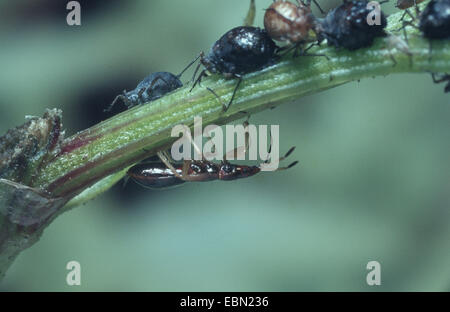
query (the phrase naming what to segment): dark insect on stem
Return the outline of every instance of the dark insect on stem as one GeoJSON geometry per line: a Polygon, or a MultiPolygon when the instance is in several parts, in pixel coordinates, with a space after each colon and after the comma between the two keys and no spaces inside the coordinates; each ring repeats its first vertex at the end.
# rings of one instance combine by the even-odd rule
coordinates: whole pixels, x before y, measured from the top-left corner
{"type": "Polygon", "coordinates": [[[175,90],[183,86],[183,84],[180,79],[183,73],[198,60],[196,59],[190,63],[177,75],[167,72],[156,72],[149,75],[140,82],[135,89],[127,92],[124,89],[123,94],[118,95],[111,104],[105,111],[110,111],[119,100],[123,102],[127,107],[128,109],[137,105],[156,100],[156,99],[160,98],[166,94],[175,90]]]}
{"type": "Polygon", "coordinates": [[[191,90],[200,83],[203,77],[207,76],[207,72],[221,74],[226,78],[231,79],[237,79],[237,82],[228,105],[223,105],[223,111],[226,111],[231,105],[235,97],[237,91],[243,79],[243,75],[262,69],[275,63],[277,47],[275,43],[270,37],[265,30],[256,27],[246,26],[239,26],[228,31],[218,40],[214,44],[206,56],[203,52],[200,55],[200,62],[195,71],[193,77],[194,82],[191,90]],[[197,72],[202,64],[204,68],[197,77],[197,72]]]}
{"type": "Polygon", "coordinates": [[[320,19],[318,32],[320,41],[326,38],[329,46],[341,47],[350,50],[354,50],[371,46],[375,38],[387,36],[384,30],[387,25],[387,21],[385,16],[381,9],[377,12],[373,7],[368,6],[369,2],[365,1],[344,1],[344,3],[329,12],[324,19],[320,19]]]}
{"type": "Polygon", "coordinates": [[[406,27],[409,26],[419,29],[425,38],[429,39],[429,54],[431,60],[432,44],[432,40],[437,39],[446,39],[450,38],[450,0],[431,0],[420,14],[419,17],[419,22],[417,26],[414,22],[417,19],[410,13],[411,21],[403,21],[403,26],[399,29],[403,31],[405,39],[407,42],[408,40],[406,33],[406,27]]]}
{"type": "MultiPolygon", "coordinates": [[[[174,162],[168,152],[162,151],[158,152],[159,161],[143,162],[134,166],[128,170],[127,176],[139,184],[147,188],[160,189],[175,186],[187,182],[204,182],[216,180],[228,181],[250,177],[262,171],[262,166],[269,163],[272,158],[272,144],[269,145],[268,156],[266,160],[258,165],[254,166],[231,164],[227,159],[231,157],[235,160],[241,152],[248,153],[250,139],[248,130],[246,130],[245,141],[245,145],[224,154],[221,163],[216,163],[209,161],[202,157],[202,160],[185,160],[181,162],[174,162]]],[[[277,160],[279,162],[284,160],[294,151],[295,147],[291,147],[285,155],[277,160]]],[[[285,167],[280,167],[272,171],[278,171],[291,168],[299,162],[295,161],[285,167]]],[[[187,135],[196,151],[201,154],[201,150],[195,143],[190,135],[187,135]]],[[[243,124],[244,128],[248,129],[248,125],[249,116],[243,124]]]]}
{"type": "Polygon", "coordinates": [[[419,28],[422,32],[425,37],[429,39],[446,39],[450,38],[450,0],[431,0],[420,15],[419,28]]]}
{"type": "MultiPolygon", "coordinates": [[[[161,162],[143,163],[136,165],[129,169],[127,173],[128,177],[144,187],[155,189],[165,188],[181,184],[185,182],[204,182],[216,180],[229,181],[250,177],[261,172],[261,165],[268,162],[266,161],[259,165],[254,166],[250,166],[233,164],[225,160],[218,164],[207,160],[195,161],[186,160],[181,163],[172,163],[166,153],[161,152],[157,154],[161,158],[161,162]]],[[[291,168],[299,162],[295,161],[285,167],[280,167],[274,171],[285,170],[291,168]]],[[[282,161],[294,151],[294,146],[282,157],[278,161],[282,161]]]]}

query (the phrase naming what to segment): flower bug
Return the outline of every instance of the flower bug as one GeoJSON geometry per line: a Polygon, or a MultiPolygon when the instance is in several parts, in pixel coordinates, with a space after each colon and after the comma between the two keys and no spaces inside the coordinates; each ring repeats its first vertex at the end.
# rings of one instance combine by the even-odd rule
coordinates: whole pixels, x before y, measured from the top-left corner
{"type": "MultiPolygon", "coordinates": [[[[186,160],[181,163],[173,163],[165,152],[159,152],[158,155],[161,161],[148,163],[141,163],[130,168],[127,173],[127,176],[142,186],[153,189],[158,189],[170,187],[181,184],[185,182],[204,182],[216,180],[229,181],[245,178],[255,175],[261,172],[261,167],[266,161],[258,165],[254,166],[241,165],[233,164],[225,160],[220,163],[215,163],[207,160],[195,161],[186,160]]],[[[296,165],[299,161],[294,161],[286,167],[280,167],[274,171],[278,171],[291,168],[296,165]]],[[[294,150],[294,146],[283,156],[278,160],[281,161],[288,157],[294,150]]]]}
{"type": "MultiPolygon", "coordinates": [[[[221,162],[217,163],[207,160],[203,156],[200,149],[188,132],[187,137],[198,153],[202,155],[202,160],[184,160],[181,162],[174,162],[168,152],[160,150],[157,154],[159,160],[148,162],[143,162],[130,168],[127,173],[127,177],[146,188],[159,189],[175,186],[187,182],[204,182],[216,180],[228,181],[245,178],[255,175],[264,170],[263,166],[268,165],[272,157],[272,144],[270,144],[266,160],[258,165],[252,166],[233,164],[226,159],[234,158],[238,158],[241,153],[246,154],[249,148],[250,139],[248,129],[248,117],[243,124],[245,131],[245,142],[244,146],[238,147],[224,154],[221,162]]],[[[287,158],[296,148],[292,146],[283,157],[277,159],[277,163],[287,158]]],[[[295,161],[285,167],[280,167],[271,171],[278,171],[291,168],[299,162],[295,161]]]]}

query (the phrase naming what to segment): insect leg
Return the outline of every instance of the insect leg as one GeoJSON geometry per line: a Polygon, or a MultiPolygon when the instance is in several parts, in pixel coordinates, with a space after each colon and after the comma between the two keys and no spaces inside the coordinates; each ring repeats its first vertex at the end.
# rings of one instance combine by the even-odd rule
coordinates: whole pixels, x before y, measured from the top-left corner
{"type": "Polygon", "coordinates": [[[157,154],[159,158],[172,172],[177,178],[184,180],[187,180],[181,175],[180,175],[171,163],[167,154],[165,151],[158,151],[157,154]]]}
{"type": "Polygon", "coordinates": [[[192,144],[197,154],[202,156],[202,161],[206,160],[204,159],[203,154],[201,150],[195,142],[191,135],[190,131],[184,131],[183,135],[186,137],[190,144],[192,144]]]}
{"type": "Polygon", "coordinates": [[[153,90],[153,88],[157,81],[159,80],[163,81],[166,85],[170,85],[169,84],[164,78],[157,76],[159,77],[154,78],[151,83],[147,88],[141,88],[138,93],[139,100],[140,99],[143,103],[144,99],[142,96],[145,91],[147,91],[147,94],[150,95],[149,91],[153,90]]]}
{"type": "Polygon", "coordinates": [[[234,75],[236,76],[234,77],[238,79],[238,81],[235,87],[231,98],[227,106],[223,108],[223,112],[226,112],[228,110],[232,103],[235,97],[237,91],[239,87],[242,82],[242,76],[238,75],[234,75]]]}
{"type": "Polygon", "coordinates": [[[400,17],[399,21],[403,21],[406,16],[408,16],[412,19],[409,21],[413,21],[417,18],[408,10],[410,9],[405,9],[403,14],[401,18],[400,17]]]}
{"type": "Polygon", "coordinates": [[[447,75],[442,76],[441,78],[437,78],[437,74],[435,73],[431,73],[432,79],[434,83],[440,83],[449,79],[449,76],[447,75]]]}
{"type": "Polygon", "coordinates": [[[223,159],[228,160],[229,158],[236,159],[241,155],[243,154],[245,158],[245,154],[248,152],[250,143],[250,137],[248,128],[249,126],[249,122],[250,114],[243,123],[244,130],[245,136],[244,146],[239,146],[232,150],[227,152],[223,155],[223,159]]]}
{"type": "Polygon", "coordinates": [[[226,105],[217,94],[214,90],[208,87],[205,88],[212,93],[218,100],[221,103],[223,111],[224,110],[226,110],[226,105]]]}
{"type": "Polygon", "coordinates": [[[408,9],[406,9],[401,19],[400,19],[402,22],[402,27],[401,27],[396,31],[398,31],[402,30],[405,40],[409,44],[408,39],[406,31],[406,26],[410,26],[417,29],[419,28],[414,24],[412,23],[415,19],[415,17],[410,13],[408,9]],[[403,20],[405,15],[407,15],[411,17],[411,20],[409,21],[405,21],[403,20]]]}
{"type": "Polygon", "coordinates": [[[396,60],[391,52],[389,52],[389,56],[393,62],[393,65],[391,66],[395,67],[397,65],[397,61],[396,60]]]}
{"type": "Polygon", "coordinates": [[[187,70],[200,58],[202,54],[199,54],[196,58],[185,67],[176,77],[178,78],[182,78],[181,77],[184,73],[187,70]]]}
{"type": "Polygon", "coordinates": [[[250,6],[246,16],[244,20],[244,26],[253,26],[255,17],[255,11],[256,9],[255,2],[254,0],[250,0],[250,6]]]}
{"type": "Polygon", "coordinates": [[[418,5],[416,0],[414,0],[414,5],[416,13],[416,15],[419,15],[421,13],[418,5]]]}
{"type": "Polygon", "coordinates": [[[124,94],[117,95],[115,99],[113,101],[108,108],[104,109],[104,112],[108,112],[111,111],[111,110],[120,99],[128,108],[130,105],[128,98],[124,95],[126,91],[124,90],[123,92],[124,94]]]}
{"type": "Polygon", "coordinates": [[[309,53],[307,51],[316,45],[320,45],[317,43],[311,43],[306,49],[302,50],[300,45],[297,46],[295,51],[294,53],[294,57],[301,56],[319,56],[324,57],[328,60],[330,60],[330,59],[327,55],[323,54],[319,54],[309,53]]]}
{"type": "Polygon", "coordinates": [[[312,2],[316,5],[319,10],[320,10],[321,14],[324,14],[325,13],[323,9],[320,6],[316,0],[307,0],[305,1],[301,0],[297,0],[297,2],[299,5],[303,5],[309,7],[311,6],[311,2],[312,2]]]}
{"type": "Polygon", "coordinates": [[[196,67],[194,71],[193,75],[191,79],[192,84],[193,83],[195,82],[195,78],[198,72],[198,71],[200,68],[202,64],[200,62],[196,67]]]}
{"type": "Polygon", "coordinates": [[[292,50],[297,49],[297,45],[291,45],[293,46],[286,48],[288,47],[281,47],[277,49],[277,53],[284,51],[285,52],[280,55],[282,57],[283,57],[292,51],[292,50]]]}
{"type": "MultiPolygon", "coordinates": [[[[191,92],[197,84],[200,85],[201,81],[201,80],[203,77],[207,77],[207,73],[206,75],[207,70],[205,69],[201,71],[194,83],[189,92],[191,92]]],[[[201,65],[200,63],[196,70],[197,73],[197,70],[201,65]]],[[[194,75],[193,78],[195,75],[194,73],[194,75]]]]}
{"type": "Polygon", "coordinates": [[[138,93],[138,97],[143,103],[144,101],[144,100],[142,96],[143,94],[146,90],[146,88],[141,88],[138,93]]]}
{"type": "MultiPolygon", "coordinates": [[[[221,104],[224,111],[225,110],[226,110],[227,105],[224,103],[214,90],[208,87],[205,88],[212,93],[217,99],[221,104]]],[[[248,119],[250,116],[247,112],[244,111],[240,111],[238,112],[243,114],[248,115],[248,119]]]]}

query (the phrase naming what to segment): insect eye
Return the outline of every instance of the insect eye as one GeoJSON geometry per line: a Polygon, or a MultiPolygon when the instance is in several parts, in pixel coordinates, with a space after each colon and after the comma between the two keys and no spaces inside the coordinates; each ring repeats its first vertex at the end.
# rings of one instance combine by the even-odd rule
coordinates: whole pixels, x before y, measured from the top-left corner
{"type": "Polygon", "coordinates": [[[192,170],[196,173],[200,173],[201,171],[201,167],[196,164],[192,164],[191,167],[192,170]]]}
{"type": "Polygon", "coordinates": [[[226,173],[231,173],[233,171],[233,167],[229,164],[225,164],[224,166],[223,164],[222,170],[226,173]]]}

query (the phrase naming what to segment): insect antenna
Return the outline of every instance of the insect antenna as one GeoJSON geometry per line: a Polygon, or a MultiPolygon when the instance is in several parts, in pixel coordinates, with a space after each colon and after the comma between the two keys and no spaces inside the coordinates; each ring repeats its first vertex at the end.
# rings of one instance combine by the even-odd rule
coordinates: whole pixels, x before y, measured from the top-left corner
{"type": "MultiPolygon", "coordinates": [[[[282,157],[277,160],[282,161],[285,159],[295,150],[295,146],[294,146],[290,148],[286,154],[282,157]]],[[[264,163],[268,163],[270,159],[270,154],[271,146],[269,149],[269,155],[268,159],[265,160],[264,163]]]]}
{"type": "MultiPolygon", "coordinates": [[[[192,82],[193,83],[194,83],[196,75],[197,75],[198,71],[200,68],[202,64],[201,60],[194,71],[194,73],[191,80],[192,82]]],[[[200,58],[202,60],[204,56],[204,52],[202,50],[202,53],[201,51],[197,57],[194,62],[196,61],[200,58]]],[[[192,92],[192,87],[191,90],[192,92]]]]}
{"type": "Polygon", "coordinates": [[[179,79],[184,73],[186,71],[201,57],[201,54],[199,54],[196,58],[187,65],[176,77],[179,79]]]}
{"type": "Polygon", "coordinates": [[[130,178],[129,175],[125,175],[123,179],[122,189],[125,189],[126,185],[127,185],[130,178]]]}
{"type": "MultiPolygon", "coordinates": [[[[289,169],[293,167],[298,164],[298,161],[295,161],[284,167],[280,167],[273,171],[277,171],[289,169]]],[[[284,156],[278,159],[278,162],[280,162],[284,160],[295,150],[295,146],[292,146],[284,156]]],[[[260,166],[261,168],[261,165],[266,164],[269,162],[270,158],[270,153],[269,151],[269,156],[267,160],[263,162],[260,166]]],[[[271,147],[269,147],[269,150],[271,150],[271,147]]]]}
{"type": "Polygon", "coordinates": [[[321,13],[321,14],[325,14],[324,10],[322,9],[316,0],[308,0],[305,2],[301,0],[297,0],[298,3],[310,7],[312,1],[315,4],[321,13]]]}
{"type": "Polygon", "coordinates": [[[194,78],[198,70],[201,65],[202,64],[199,64],[196,69],[193,78],[193,85],[190,90],[189,92],[191,92],[198,83],[200,86],[201,80],[203,77],[207,77],[207,73],[206,75],[207,70],[206,69],[202,70],[195,81],[194,83],[194,79],[194,78]]]}
{"type": "MultiPolygon", "coordinates": [[[[128,106],[127,104],[128,100],[125,95],[121,94],[119,95],[117,95],[115,99],[113,101],[108,108],[104,109],[104,112],[108,112],[111,111],[111,110],[119,100],[119,99],[128,106]]],[[[124,89],[123,93],[125,94],[126,92],[124,89]]]]}
{"type": "MultiPolygon", "coordinates": [[[[272,144],[272,137],[271,132],[269,132],[270,138],[270,143],[268,151],[268,156],[267,158],[260,166],[264,164],[268,164],[271,158],[272,144]]],[[[286,152],[284,156],[278,159],[278,162],[280,162],[284,160],[292,154],[296,147],[294,146],[293,146],[286,152]]],[[[299,163],[297,162],[299,161],[295,161],[285,167],[281,167],[276,169],[275,171],[284,170],[291,168],[299,163]]]]}

